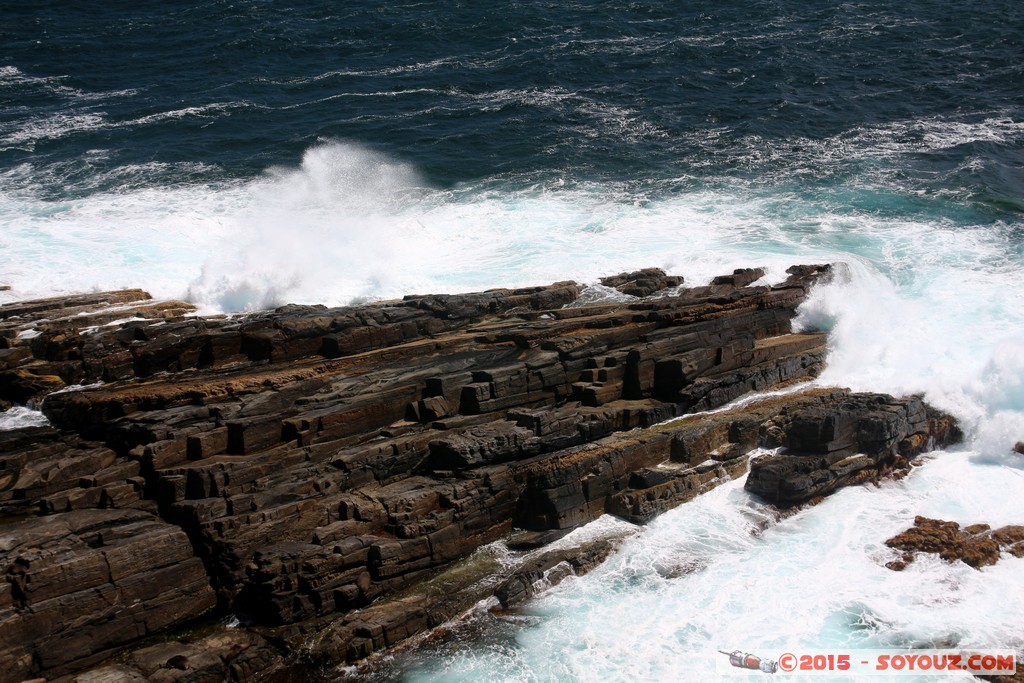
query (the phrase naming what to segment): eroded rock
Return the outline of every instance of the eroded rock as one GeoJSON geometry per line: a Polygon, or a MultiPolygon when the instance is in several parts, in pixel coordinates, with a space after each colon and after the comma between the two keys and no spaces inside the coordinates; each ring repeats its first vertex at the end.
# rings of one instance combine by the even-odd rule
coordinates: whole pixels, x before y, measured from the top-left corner
{"type": "Polygon", "coordinates": [[[197,617],[215,606],[215,597],[201,560],[195,557],[190,541],[180,529],[140,510],[82,510],[27,519],[4,527],[0,535],[0,563],[7,568],[10,593],[0,600],[0,661],[13,663],[0,672],[2,680],[21,680],[40,670],[52,673],[66,672],[109,655],[109,650],[197,617]]]}
{"type": "Polygon", "coordinates": [[[645,300],[569,308],[583,289],[575,283],[457,295],[413,295],[397,301],[346,307],[294,306],[239,317],[190,317],[188,304],[152,301],[138,289],[0,307],[0,372],[23,379],[0,387],[0,401],[36,400],[59,383],[89,385],[46,395],[42,407],[53,426],[0,434],[0,515],[12,596],[0,619],[13,677],[81,670],[120,647],[212,608],[239,613],[253,625],[236,633],[267,638],[230,644],[247,669],[234,670],[206,639],[138,653],[130,673],[151,680],[236,679],[280,659],[281,651],[353,660],[440,624],[507,581],[507,602],[529,595],[528,585],[584,570],[603,555],[597,544],[568,557],[547,556],[482,583],[465,581],[476,550],[521,529],[538,545],[609,512],[639,523],[745,472],[752,448],[789,448],[753,479],[781,502],[819,494],[952,437],[953,424],[918,401],[822,389],[659,426],[667,419],[722,406],[740,396],[814,378],[824,366],[825,336],[791,331],[791,321],[811,286],[829,275],[829,266],[798,266],[780,284],[752,286],[764,272],[742,269],[702,287],[682,288],[682,279],[653,270],[622,275],[610,284],[645,300]],[[100,603],[73,596],[134,595],[139,601],[99,615],[100,603]],[[23,628],[43,614],[77,628],[23,628]],[[42,388],[26,383],[48,375],[58,379],[42,388]],[[99,560],[117,556],[115,577],[99,560]],[[46,572],[67,577],[57,589],[46,572]]]}
{"type": "Polygon", "coordinates": [[[916,516],[913,527],[887,540],[885,545],[905,552],[899,561],[885,565],[891,569],[900,570],[913,561],[914,553],[932,553],[949,562],[961,561],[977,569],[999,562],[1002,550],[1018,557],[1024,557],[1024,526],[1016,525],[1007,526],[993,531],[988,524],[976,524],[961,528],[957,522],[939,520],[916,516]]]}
{"type": "Polygon", "coordinates": [[[907,459],[925,451],[959,441],[961,436],[952,418],[929,408],[917,397],[899,398],[877,394],[851,394],[839,402],[819,405],[802,405],[786,409],[772,418],[765,431],[772,443],[785,447],[780,453],[755,460],[746,483],[746,489],[780,505],[801,503],[868,476],[874,476],[892,468],[905,467],[907,459]]]}

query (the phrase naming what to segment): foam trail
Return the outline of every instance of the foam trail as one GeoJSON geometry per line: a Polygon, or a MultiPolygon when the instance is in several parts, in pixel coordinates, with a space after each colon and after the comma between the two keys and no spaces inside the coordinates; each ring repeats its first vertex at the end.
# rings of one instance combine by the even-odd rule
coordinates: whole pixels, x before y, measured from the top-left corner
{"type": "Polygon", "coordinates": [[[1015,618],[1024,607],[1024,589],[1018,579],[1022,560],[1010,557],[982,571],[924,556],[900,574],[883,566],[897,554],[883,545],[884,539],[908,527],[916,514],[1006,524],[1014,520],[1013,501],[1024,476],[1019,470],[1008,478],[997,469],[972,466],[965,458],[946,455],[931,461],[905,481],[843,490],[821,504],[760,532],[768,514],[742,490],[742,480],[723,486],[659,518],[591,574],[565,582],[526,607],[535,622],[516,633],[511,640],[483,647],[456,647],[406,674],[409,681],[468,681],[489,668],[489,680],[714,680],[718,650],[742,649],[748,651],[855,648],[1024,646],[1015,618]],[[980,487],[991,491],[987,497],[973,495],[980,487]],[[978,606],[1000,604],[997,613],[978,606]]]}

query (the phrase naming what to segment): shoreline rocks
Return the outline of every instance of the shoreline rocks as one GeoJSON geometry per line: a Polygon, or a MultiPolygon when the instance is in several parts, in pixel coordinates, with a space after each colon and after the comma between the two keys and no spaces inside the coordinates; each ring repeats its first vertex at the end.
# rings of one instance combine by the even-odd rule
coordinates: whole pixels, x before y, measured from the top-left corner
{"type": "Polygon", "coordinates": [[[974,524],[963,528],[956,522],[932,519],[917,515],[913,527],[885,541],[888,547],[904,551],[900,559],[887,563],[886,567],[899,572],[915,559],[915,553],[932,553],[949,562],[961,561],[976,569],[997,563],[1004,551],[1016,557],[1024,557],[1024,525],[1011,525],[994,530],[987,524],[974,524]]]}
{"type": "Polygon", "coordinates": [[[746,490],[783,505],[798,504],[826,494],[838,487],[864,480],[865,474],[872,477],[889,470],[905,468],[910,458],[923,452],[959,441],[962,436],[952,418],[927,407],[917,396],[899,399],[880,394],[855,394],[842,398],[841,406],[814,406],[781,412],[771,420],[765,434],[767,444],[785,447],[783,452],[758,459],[753,464],[745,485],[746,490]]]}
{"type": "Polygon", "coordinates": [[[218,631],[224,639],[184,641],[168,658],[187,668],[133,665],[140,680],[190,680],[200,663],[230,679],[222,645],[230,640],[266,669],[292,655],[327,664],[357,660],[439,624],[491,594],[512,605],[528,596],[534,581],[585,571],[612,549],[596,543],[569,556],[545,555],[544,543],[608,513],[638,524],[746,472],[752,448],[786,449],[753,463],[747,489],[785,506],[880,473],[917,453],[958,437],[951,418],[932,412],[919,400],[820,388],[778,396],[725,412],[703,413],[749,394],[814,379],[824,366],[825,335],[792,332],[790,322],[812,285],[829,277],[830,266],[797,266],[778,285],[756,285],[764,271],[740,270],[697,288],[652,269],[606,279],[634,300],[578,306],[583,287],[573,283],[471,294],[408,296],[399,301],[335,308],[293,305],[251,315],[194,317],[188,303],[153,301],[142,291],[109,292],[0,306],[0,402],[39,401],[52,426],[0,432],[0,561],[11,568],[11,602],[0,605],[0,642],[21,664],[0,674],[0,682],[81,671],[104,657],[202,615],[239,615],[248,627],[218,631]],[[53,635],[46,630],[16,639],[35,608],[56,599],[53,618],[126,625],[108,629],[83,626],[55,661],[47,657],[53,635]],[[524,546],[537,545],[542,558],[498,567],[473,561],[477,549],[510,537],[516,529],[524,546]],[[176,549],[154,559],[141,548],[123,571],[107,557],[129,542],[126,528],[176,549]],[[70,576],[64,593],[43,599],[36,576],[70,576]],[[137,612],[129,598],[148,585],[154,606],[137,612]],[[484,566],[488,582],[459,583],[484,566]],[[101,604],[84,599],[107,591],[114,597],[101,604]],[[163,578],[164,566],[182,567],[180,576],[163,578]],[[89,570],[103,557],[112,571],[89,570]]]}

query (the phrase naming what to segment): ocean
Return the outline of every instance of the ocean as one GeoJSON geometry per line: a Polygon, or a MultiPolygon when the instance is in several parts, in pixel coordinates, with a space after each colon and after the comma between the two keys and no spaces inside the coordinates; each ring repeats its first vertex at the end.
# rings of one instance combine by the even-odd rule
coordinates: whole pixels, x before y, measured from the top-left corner
{"type": "MultiPolygon", "coordinates": [[[[264,309],[288,302],[336,305],[419,293],[460,292],[574,279],[585,283],[628,269],[656,266],[698,285],[738,267],[764,266],[772,282],[792,263],[842,263],[832,284],[818,288],[801,310],[798,326],[830,331],[829,367],[817,382],[863,390],[918,394],[961,419],[967,438],[961,447],[932,455],[905,480],[849,489],[793,516],[777,520],[736,481],[666,514],[631,537],[602,567],[550,590],[513,616],[477,611],[455,627],[464,636],[427,642],[393,655],[377,677],[422,681],[708,680],[717,677],[722,650],[918,647],[1024,647],[1024,560],[1010,557],[982,570],[922,557],[900,574],[886,569],[885,540],[922,514],[967,523],[1024,524],[1024,458],[1010,451],[1024,435],[1024,7],[1009,0],[816,3],[809,0],[699,3],[639,2],[271,2],[263,0],[90,4],[0,1],[0,285],[0,302],[124,286],[191,301],[208,313],[264,309]]],[[[0,417],[0,427],[33,422],[28,410],[0,417]]]]}

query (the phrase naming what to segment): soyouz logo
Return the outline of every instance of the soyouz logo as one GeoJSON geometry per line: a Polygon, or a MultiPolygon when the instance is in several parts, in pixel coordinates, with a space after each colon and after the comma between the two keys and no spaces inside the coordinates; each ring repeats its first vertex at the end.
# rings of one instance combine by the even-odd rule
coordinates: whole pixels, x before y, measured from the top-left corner
{"type": "Polygon", "coordinates": [[[718,650],[729,659],[718,658],[718,673],[747,673],[836,675],[928,675],[957,674],[1013,675],[1016,671],[1016,652],[1012,650],[957,650],[953,649],[931,650],[873,650],[792,651],[752,654],[738,650],[730,651],[718,650]]]}
{"type": "Polygon", "coordinates": [[[777,669],[777,665],[775,661],[770,659],[762,659],[754,655],[736,650],[732,652],[718,651],[729,657],[729,662],[731,666],[751,670],[756,670],[767,673],[775,673],[777,669]]]}

